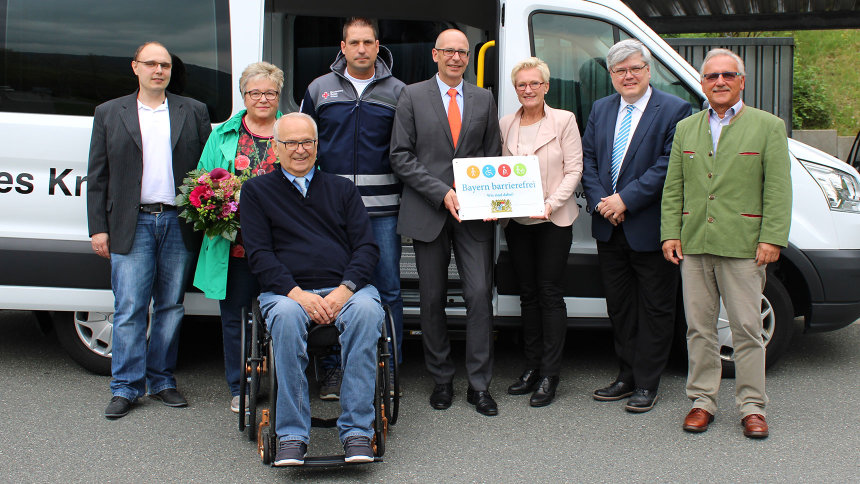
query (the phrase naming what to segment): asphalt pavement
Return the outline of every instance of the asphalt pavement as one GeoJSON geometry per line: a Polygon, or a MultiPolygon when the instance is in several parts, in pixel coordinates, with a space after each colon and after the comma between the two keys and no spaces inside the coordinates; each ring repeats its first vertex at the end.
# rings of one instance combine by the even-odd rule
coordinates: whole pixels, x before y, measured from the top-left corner
{"type": "MultiPolygon", "coordinates": [[[[856,482],[860,473],[860,427],[860,322],[835,332],[808,335],[796,334],[789,353],[768,372],[770,438],[761,441],[744,438],[734,401],[734,379],[723,380],[716,420],[703,435],[683,432],[680,423],[691,405],[684,395],[685,368],[675,361],[663,376],[657,407],[644,415],[624,412],[622,402],[596,402],[589,396],[593,390],[610,382],[616,373],[610,333],[603,331],[569,331],[558,399],[550,406],[538,409],[528,407],[528,396],[507,396],[505,389],[519,374],[523,360],[514,340],[505,336],[497,342],[495,376],[491,389],[501,408],[497,417],[483,417],[466,403],[461,341],[453,345],[458,364],[453,407],[442,412],[431,409],[427,402],[433,383],[424,370],[420,342],[406,341],[402,383],[404,391],[400,419],[389,435],[384,462],[333,469],[270,468],[261,464],[254,445],[237,428],[235,415],[228,410],[229,396],[224,380],[220,330],[218,320],[190,321],[183,326],[178,373],[179,387],[191,403],[187,409],[173,409],[145,397],[127,417],[110,422],[101,415],[109,399],[108,378],[87,373],[65,355],[53,334],[41,334],[31,313],[0,311],[0,448],[0,481],[5,482],[384,482],[795,482],[856,482]]],[[[332,454],[341,452],[334,429],[313,429],[309,454],[332,454]]],[[[314,401],[315,416],[337,415],[338,406],[314,401]]]]}

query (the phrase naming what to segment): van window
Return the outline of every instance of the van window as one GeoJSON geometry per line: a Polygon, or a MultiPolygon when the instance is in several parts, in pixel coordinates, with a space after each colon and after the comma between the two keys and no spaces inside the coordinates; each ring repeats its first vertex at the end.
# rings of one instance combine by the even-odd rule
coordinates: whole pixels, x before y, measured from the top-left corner
{"type": "Polygon", "coordinates": [[[121,2],[105,0],[0,0],[0,111],[91,116],[99,103],[134,92],[138,84],[129,66],[136,48],[146,41],[154,40],[163,43],[174,56],[172,77],[168,90],[200,100],[208,105],[212,122],[226,120],[231,110],[229,19],[227,0],[180,2],[173,0],[148,0],[144,2],[121,2]]]}
{"type": "MultiPolygon", "coordinates": [[[[612,24],[596,19],[542,12],[533,14],[531,18],[531,32],[534,55],[546,61],[551,71],[550,89],[546,96],[547,103],[554,107],[572,111],[578,119],[580,130],[584,132],[593,102],[601,98],[615,93],[605,61],[605,57],[610,47],[620,40],[631,38],[628,34],[612,24]]],[[[681,80],[658,59],[654,58],[651,70],[651,85],[658,89],[675,95],[691,103],[695,112],[701,109],[700,95],[686,86],[681,80]]]]}
{"type": "MultiPolygon", "coordinates": [[[[437,35],[447,28],[458,28],[466,34],[472,51],[465,77],[468,82],[476,83],[477,50],[493,35],[486,27],[494,24],[494,9],[487,8],[494,3],[482,0],[467,4],[444,0],[438,9],[428,10],[406,3],[385,10],[384,16],[377,16],[380,44],[391,51],[393,59],[393,75],[405,83],[410,84],[428,79],[438,71],[431,54],[437,35]],[[439,17],[449,13],[442,5],[460,5],[452,10],[457,15],[453,19],[439,17]],[[484,26],[475,25],[476,19],[485,22],[484,26]],[[457,20],[461,17],[469,19],[465,23],[457,20]]],[[[280,107],[283,112],[297,111],[308,85],[317,77],[331,72],[330,66],[339,52],[343,25],[348,15],[338,15],[340,10],[352,13],[354,8],[353,2],[332,2],[326,4],[326,8],[302,7],[300,16],[292,12],[299,7],[294,3],[274,2],[272,11],[268,12],[267,30],[264,36],[263,58],[281,67],[287,75],[280,107]]],[[[493,90],[497,67],[497,61],[493,54],[487,58],[487,87],[493,90]]],[[[372,16],[372,9],[366,15],[372,16]]]]}

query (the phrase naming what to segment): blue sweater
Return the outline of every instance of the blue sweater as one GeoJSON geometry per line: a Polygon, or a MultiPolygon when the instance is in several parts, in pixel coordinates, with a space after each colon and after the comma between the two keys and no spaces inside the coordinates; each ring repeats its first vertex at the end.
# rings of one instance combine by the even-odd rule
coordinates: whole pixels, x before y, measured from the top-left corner
{"type": "Polygon", "coordinates": [[[350,181],[339,176],[317,171],[311,180],[306,199],[279,169],[271,173],[250,179],[243,185],[241,193],[241,225],[246,253],[252,273],[258,278],[262,290],[285,295],[297,286],[305,290],[338,286],[344,280],[350,280],[360,288],[368,284],[379,255],[368,216],[355,185],[350,181]]]}

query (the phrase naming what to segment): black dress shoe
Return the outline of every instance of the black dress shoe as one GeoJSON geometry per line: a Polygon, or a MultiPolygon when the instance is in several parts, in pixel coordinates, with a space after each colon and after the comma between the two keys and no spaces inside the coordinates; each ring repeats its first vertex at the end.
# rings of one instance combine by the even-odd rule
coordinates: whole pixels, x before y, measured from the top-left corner
{"type": "Polygon", "coordinates": [[[646,412],[652,409],[656,403],[659,397],[658,398],[657,390],[649,390],[637,388],[629,399],[625,408],[628,412],[641,413],[646,412]]]}
{"type": "Polygon", "coordinates": [[[172,407],[186,407],[188,404],[185,398],[174,388],[167,388],[155,394],[150,394],[150,398],[161,401],[164,405],[172,407]]]}
{"type": "Polygon", "coordinates": [[[453,384],[449,382],[444,384],[436,384],[430,398],[430,404],[434,409],[441,410],[448,409],[451,405],[453,397],[453,384]]]}
{"type": "Polygon", "coordinates": [[[539,369],[526,369],[518,380],[508,387],[507,392],[512,395],[523,395],[534,391],[540,380],[539,369]]]}
{"type": "Polygon", "coordinates": [[[535,407],[541,407],[549,405],[554,399],[559,381],[559,376],[545,376],[540,381],[536,391],[533,394],[530,399],[530,406],[535,407]]]}
{"type": "Polygon", "coordinates": [[[617,380],[608,386],[594,391],[593,394],[593,399],[601,401],[613,401],[622,399],[631,396],[633,393],[634,387],[630,384],[617,380]]]}
{"type": "Polygon", "coordinates": [[[104,412],[104,416],[109,419],[117,419],[123,417],[129,413],[131,406],[130,400],[120,396],[113,396],[104,412]]]}
{"type": "Polygon", "coordinates": [[[498,414],[498,408],[496,403],[488,391],[477,391],[471,388],[471,385],[467,390],[467,402],[475,406],[476,410],[480,413],[487,416],[494,416],[498,414]]]}

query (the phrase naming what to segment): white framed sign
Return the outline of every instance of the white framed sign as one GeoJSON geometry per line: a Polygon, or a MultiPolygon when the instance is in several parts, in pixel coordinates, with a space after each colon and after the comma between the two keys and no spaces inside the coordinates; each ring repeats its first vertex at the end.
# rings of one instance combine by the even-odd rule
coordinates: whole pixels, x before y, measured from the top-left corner
{"type": "Polygon", "coordinates": [[[459,215],[462,220],[480,220],[491,218],[525,217],[545,214],[545,207],[539,165],[537,156],[515,156],[472,158],[458,158],[453,160],[455,183],[455,189],[460,206],[459,215]]]}

